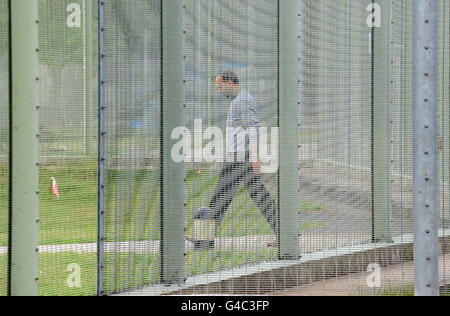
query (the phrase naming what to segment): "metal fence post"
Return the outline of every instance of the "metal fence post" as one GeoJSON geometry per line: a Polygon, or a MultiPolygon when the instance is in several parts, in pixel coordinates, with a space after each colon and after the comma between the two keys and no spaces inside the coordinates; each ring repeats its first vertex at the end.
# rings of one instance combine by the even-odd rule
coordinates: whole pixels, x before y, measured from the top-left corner
{"type": "Polygon", "coordinates": [[[105,60],[104,37],[104,0],[98,0],[98,83],[98,181],[97,224],[97,295],[104,295],[104,238],[105,186],[104,188],[105,180],[105,77],[104,64],[105,60]]]}
{"type": "Polygon", "coordinates": [[[435,296],[439,295],[438,248],[437,221],[437,75],[438,37],[437,33],[438,21],[437,0],[414,0],[414,109],[413,120],[414,142],[414,249],[415,284],[415,294],[423,296],[428,295],[435,296]]]}
{"type": "Polygon", "coordinates": [[[390,1],[386,0],[378,0],[372,4],[372,11],[380,10],[377,12],[373,12],[374,19],[380,18],[379,21],[373,21],[373,47],[372,52],[373,56],[372,101],[372,182],[373,224],[373,234],[372,238],[374,242],[391,242],[390,219],[391,206],[390,199],[390,144],[389,115],[389,76],[390,44],[389,40],[390,30],[390,1]]]}
{"type": "Polygon", "coordinates": [[[298,48],[297,44],[298,18],[298,0],[279,0],[278,4],[279,8],[278,22],[279,26],[279,46],[278,50],[279,58],[279,79],[278,84],[279,96],[278,113],[280,137],[279,148],[279,206],[278,211],[279,215],[278,228],[278,255],[280,259],[296,259],[300,256],[299,241],[299,184],[298,177],[299,173],[298,124],[298,93],[299,87],[297,75],[297,68],[298,48]]]}
{"type": "Polygon", "coordinates": [[[176,163],[171,156],[171,150],[175,141],[171,139],[171,134],[174,128],[183,126],[184,76],[183,41],[184,43],[183,1],[162,1],[161,7],[162,11],[161,16],[162,49],[161,56],[162,60],[161,69],[161,97],[161,180],[160,184],[161,190],[161,279],[162,283],[184,283],[185,275],[184,204],[184,167],[182,163],[176,163]]]}
{"type": "Polygon", "coordinates": [[[10,273],[9,294],[15,296],[32,296],[37,295],[38,287],[38,207],[39,119],[39,77],[38,34],[38,0],[10,0],[11,35],[11,106],[11,134],[10,157],[11,164],[10,185],[11,192],[10,213],[10,273]]]}

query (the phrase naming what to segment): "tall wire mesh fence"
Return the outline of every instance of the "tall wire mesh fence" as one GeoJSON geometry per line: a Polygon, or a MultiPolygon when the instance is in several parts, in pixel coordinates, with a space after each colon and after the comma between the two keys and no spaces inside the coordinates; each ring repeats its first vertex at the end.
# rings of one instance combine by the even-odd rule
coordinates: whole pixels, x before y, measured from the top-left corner
{"type": "MultiPolygon", "coordinates": [[[[301,198],[309,198],[312,204],[321,206],[300,213],[302,219],[317,223],[316,227],[305,231],[303,252],[339,248],[344,252],[352,245],[371,242],[375,238],[376,217],[381,208],[374,205],[376,187],[373,180],[380,175],[374,174],[374,160],[382,158],[387,174],[382,180],[387,190],[382,198],[389,213],[387,225],[382,227],[390,238],[386,241],[405,240],[413,231],[413,132],[412,128],[413,92],[412,88],[413,60],[413,1],[383,2],[382,12],[383,26],[387,31],[380,40],[374,38],[379,30],[366,20],[373,8],[380,9],[364,1],[352,1],[335,3],[317,1],[303,3],[300,30],[300,66],[302,77],[301,82],[300,167],[301,198]],[[381,105],[387,106],[380,119],[374,121],[374,108],[381,105]],[[374,149],[374,142],[381,142],[387,156],[381,157],[374,149]],[[386,60],[387,68],[373,69],[381,64],[374,61],[380,53],[386,60]],[[378,84],[386,93],[373,95],[378,84]],[[378,82],[374,71],[385,77],[384,82],[378,82]],[[384,135],[377,134],[383,128],[384,135]]],[[[448,11],[448,2],[439,2],[440,21],[439,38],[439,131],[439,219],[440,237],[444,236],[444,232],[448,227],[448,186],[448,148],[441,144],[443,135],[448,135],[448,116],[445,112],[448,107],[448,70],[445,65],[448,61],[448,20],[445,16],[448,11]]],[[[369,291],[365,293],[412,293],[413,275],[413,266],[410,262],[392,266],[383,272],[383,285],[388,289],[369,291]],[[396,269],[403,270],[404,276],[395,278],[396,269]]],[[[348,279],[343,283],[339,283],[329,292],[364,293],[366,285],[348,279]]],[[[371,264],[384,265],[383,260],[390,260],[369,254],[365,260],[367,269],[371,264]]],[[[445,283],[448,273],[445,269],[446,251],[442,251],[440,264],[441,282],[445,283]]],[[[402,249],[399,253],[391,254],[391,260],[401,260],[410,257],[409,250],[402,249]]],[[[353,268],[350,260],[348,266],[331,268],[336,275],[345,274],[353,268]]]]}
{"type": "MultiPolygon", "coordinates": [[[[232,100],[219,93],[216,86],[216,75],[232,70],[238,77],[241,89],[236,98],[244,97],[254,101],[259,125],[268,129],[277,125],[277,60],[278,56],[277,37],[277,3],[272,1],[232,1],[221,4],[208,1],[186,1],[185,6],[185,29],[186,33],[185,50],[186,82],[185,86],[186,112],[185,126],[194,133],[198,129],[204,130],[209,127],[219,127],[226,137],[226,129],[230,127],[232,100]]],[[[248,182],[252,175],[245,173],[243,182],[236,181],[235,188],[229,190],[236,192],[228,197],[231,201],[230,205],[218,205],[223,197],[230,194],[226,186],[222,184],[229,175],[239,172],[240,165],[226,162],[208,163],[194,160],[186,165],[186,227],[188,235],[195,236],[195,214],[201,207],[210,207],[213,211],[222,212],[220,225],[217,229],[215,251],[188,251],[186,264],[187,276],[222,271],[224,277],[229,269],[274,260],[277,252],[265,245],[274,240],[275,233],[262,213],[267,211],[256,204],[259,200],[256,196],[266,190],[275,198],[277,191],[277,173],[265,174],[261,176],[261,183],[266,187],[258,186],[258,180],[248,182]]],[[[203,135],[203,146],[207,144],[209,139],[203,135]]],[[[229,155],[229,148],[225,148],[224,156],[229,155]]]]}
{"type": "MultiPolygon", "coordinates": [[[[373,149],[374,143],[374,129],[382,128],[374,118],[374,100],[384,96],[373,95],[374,86],[384,84],[376,81],[378,77],[374,77],[374,55],[389,50],[402,57],[403,52],[399,48],[404,42],[394,47],[392,38],[387,37],[384,42],[375,41],[372,25],[366,23],[369,14],[367,1],[351,1],[335,3],[325,1],[303,2],[300,32],[300,68],[304,70],[301,81],[300,150],[300,197],[309,200],[311,204],[317,206],[300,212],[302,220],[315,223],[314,227],[304,230],[303,241],[303,252],[313,252],[318,250],[335,249],[344,252],[353,245],[369,243],[374,240],[375,221],[374,196],[374,182],[373,163],[378,157],[373,149]]],[[[327,269],[338,276],[346,273],[354,267],[350,261],[339,268],[336,263],[330,262],[327,269]]],[[[383,20],[393,21],[392,25],[400,24],[399,31],[388,34],[398,36],[406,26],[397,20],[386,11],[381,12],[383,20]]],[[[348,281],[345,288],[337,283],[334,291],[338,293],[357,286],[356,279],[348,281]]],[[[392,140],[381,139],[384,147],[401,148],[404,144],[401,139],[396,143],[392,140]]],[[[371,253],[362,259],[361,265],[381,264],[377,258],[370,258],[371,253]]],[[[393,169],[390,178],[384,180],[384,185],[393,189],[393,169]]],[[[397,130],[402,125],[394,125],[392,118],[384,117],[384,121],[391,120],[390,131],[397,130]]],[[[387,228],[391,234],[396,221],[392,218],[387,228]]],[[[387,78],[391,76],[390,72],[384,69],[376,69],[387,78]]],[[[391,58],[390,68],[396,63],[399,67],[402,61],[398,57],[395,61],[391,58]]],[[[411,219],[412,209],[408,213],[400,211],[402,215],[411,219]]],[[[412,231],[400,227],[399,235],[412,231]]],[[[383,102],[393,107],[393,103],[388,100],[380,100],[383,102]]],[[[399,82],[395,82],[400,92],[404,93],[399,82]]],[[[396,4],[391,7],[396,10],[403,5],[396,4]]],[[[394,163],[399,156],[394,155],[390,162],[394,163]]],[[[390,109],[384,113],[393,114],[395,109],[390,109]]],[[[392,216],[399,211],[392,209],[392,216]]],[[[405,203],[400,198],[396,203],[405,203]]],[[[384,54],[385,58],[392,57],[384,54]]]]}
{"type": "Polygon", "coordinates": [[[9,198],[9,187],[8,183],[9,173],[9,161],[8,157],[9,147],[9,93],[10,89],[9,78],[9,16],[8,1],[2,0],[0,3],[0,92],[0,181],[0,296],[7,295],[7,290],[8,268],[7,269],[8,257],[7,249],[8,245],[8,229],[9,216],[8,212],[9,198]]]}
{"type": "Polygon", "coordinates": [[[300,141],[300,198],[306,202],[306,207],[300,211],[301,220],[312,225],[303,234],[303,250],[308,252],[370,242],[372,237],[371,202],[371,125],[371,93],[372,73],[371,30],[366,23],[367,14],[367,1],[353,1],[334,3],[323,1],[302,3],[299,33],[300,41],[299,67],[301,72],[301,105],[299,133],[300,141]]]}
{"type": "Polygon", "coordinates": [[[40,115],[39,214],[39,274],[39,295],[92,295],[96,293],[96,284],[97,200],[97,34],[97,8],[96,1],[63,1],[39,0],[40,89],[40,115]]]}
{"type": "MultiPolygon", "coordinates": [[[[437,141],[438,157],[438,226],[441,231],[440,237],[445,235],[445,230],[448,230],[450,223],[450,132],[450,57],[450,36],[448,31],[450,27],[450,21],[447,13],[450,9],[450,3],[447,1],[439,2],[440,19],[438,24],[439,44],[439,55],[438,64],[440,69],[438,71],[439,75],[438,84],[438,137],[437,141]]],[[[445,256],[445,248],[441,245],[439,268],[439,276],[444,295],[448,295],[450,291],[448,284],[450,275],[446,267],[449,261],[448,256],[445,256]]]]}
{"type": "Polygon", "coordinates": [[[104,293],[111,293],[158,282],[160,274],[159,264],[160,180],[159,176],[160,164],[160,64],[160,1],[106,1],[105,6],[105,103],[106,107],[105,138],[105,226],[104,293]]]}
{"type": "MultiPolygon", "coordinates": [[[[279,182],[280,172],[257,173],[249,161],[227,161],[227,154],[236,159],[235,148],[230,149],[230,128],[245,121],[246,127],[263,127],[270,131],[279,126],[280,32],[284,23],[279,17],[279,2],[269,0],[233,0],[229,1],[185,0],[183,4],[183,121],[183,142],[192,146],[183,148],[185,240],[180,240],[185,251],[184,269],[185,281],[171,287],[163,285],[163,212],[180,212],[165,209],[162,201],[176,192],[161,192],[164,179],[163,140],[163,51],[162,4],[160,0],[104,0],[104,43],[98,43],[98,8],[95,0],[39,0],[40,104],[39,225],[39,295],[89,295],[114,293],[165,294],[252,294],[297,295],[303,294],[410,295],[414,289],[412,242],[413,232],[413,1],[298,1],[297,62],[298,84],[299,194],[298,225],[300,260],[280,261],[278,256],[279,182]],[[98,44],[104,44],[105,134],[100,134],[98,128],[98,44]],[[98,180],[99,149],[104,153],[104,183],[98,180]],[[104,212],[98,224],[98,190],[104,190],[104,212]],[[221,149],[210,147],[219,135],[224,137],[221,149]],[[99,138],[104,139],[104,148],[99,148],[99,138]],[[98,245],[104,254],[99,261],[98,245]],[[209,159],[222,155],[224,159],[209,159]]],[[[439,1],[438,162],[438,217],[440,245],[440,286],[448,285],[449,180],[450,74],[449,0],[439,1]]],[[[8,278],[8,190],[9,110],[8,1],[0,0],[0,211],[0,295],[6,295],[8,278]]]]}

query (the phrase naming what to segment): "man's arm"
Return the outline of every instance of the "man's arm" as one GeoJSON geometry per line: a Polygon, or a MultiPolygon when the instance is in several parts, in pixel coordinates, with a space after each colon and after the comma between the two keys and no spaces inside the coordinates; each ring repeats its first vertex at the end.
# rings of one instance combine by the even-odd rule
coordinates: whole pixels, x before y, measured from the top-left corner
{"type": "Polygon", "coordinates": [[[258,119],[255,103],[251,101],[242,101],[237,104],[238,114],[236,117],[238,121],[236,124],[244,129],[248,132],[249,138],[249,146],[250,160],[255,171],[259,171],[261,164],[258,154],[259,153],[258,148],[259,132],[258,128],[261,126],[258,119]]]}

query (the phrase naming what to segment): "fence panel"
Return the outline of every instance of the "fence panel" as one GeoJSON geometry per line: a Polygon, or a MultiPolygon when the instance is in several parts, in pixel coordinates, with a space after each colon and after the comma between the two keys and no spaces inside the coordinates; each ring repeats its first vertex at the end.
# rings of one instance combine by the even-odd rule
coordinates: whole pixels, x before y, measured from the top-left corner
{"type": "Polygon", "coordinates": [[[39,0],[40,91],[40,150],[39,183],[40,190],[39,203],[39,268],[40,272],[39,287],[39,295],[94,295],[96,287],[97,193],[97,83],[96,1],[39,0]]]}
{"type": "MultiPolygon", "coordinates": [[[[301,221],[306,224],[301,237],[301,248],[305,258],[319,251],[334,249],[338,255],[355,245],[370,243],[373,237],[372,198],[372,129],[372,58],[373,54],[372,27],[366,23],[369,13],[366,9],[369,1],[350,1],[340,2],[318,1],[312,2],[302,1],[299,33],[300,43],[299,67],[300,79],[300,123],[299,127],[300,159],[300,199],[304,201],[300,210],[301,221]]],[[[351,261],[320,263],[330,275],[340,276],[356,270],[365,269],[371,262],[370,255],[363,255],[359,264],[354,266],[351,261]]],[[[347,290],[340,284],[335,289],[327,291],[337,293],[347,290]]],[[[356,279],[350,279],[347,285],[351,287],[356,283],[356,279]]]]}
{"type": "MultiPolygon", "coordinates": [[[[438,137],[437,141],[438,159],[438,227],[440,232],[438,237],[446,236],[450,227],[450,31],[449,33],[450,23],[449,15],[450,9],[450,0],[438,1],[439,22],[438,27],[439,42],[438,45],[439,50],[438,55],[438,110],[437,114],[438,126],[438,137]]],[[[440,246],[439,274],[441,289],[441,294],[450,295],[450,289],[449,285],[450,273],[445,267],[448,266],[450,259],[445,250],[445,246],[442,242],[440,246]]]]}
{"type": "MultiPolygon", "coordinates": [[[[300,214],[321,224],[305,232],[308,248],[305,252],[323,249],[339,249],[343,251],[355,244],[372,242],[380,234],[379,213],[386,214],[381,234],[389,237],[385,240],[394,250],[398,242],[412,243],[413,223],[413,155],[412,105],[413,99],[413,1],[379,1],[372,5],[366,1],[353,1],[334,3],[319,1],[313,3],[303,2],[300,36],[301,40],[300,66],[301,82],[300,168],[301,198],[311,196],[312,202],[323,206],[300,214]],[[381,166],[381,177],[376,164],[381,166]]],[[[381,285],[370,287],[367,280],[356,273],[355,278],[337,283],[330,293],[380,294],[414,294],[413,258],[409,247],[403,247],[385,256],[379,251],[371,251],[362,257],[358,270],[367,272],[366,276],[379,275],[381,285]],[[387,268],[382,267],[388,264],[393,264],[387,268]]],[[[448,3],[440,1],[439,85],[440,89],[438,121],[440,132],[439,143],[439,210],[438,219],[441,241],[441,281],[445,283],[446,240],[448,224],[448,148],[442,135],[448,135],[448,56],[448,19],[444,17],[448,11],[448,3]]],[[[350,259],[347,264],[330,263],[330,270],[338,276],[354,269],[354,264],[350,259]]]]}
{"type": "Polygon", "coordinates": [[[160,76],[160,25],[161,15],[160,1],[124,1],[112,0],[105,2],[104,20],[105,30],[105,103],[107,107],[105,111],[105,204],[104,231],[105,243],[103,247],[105,252],[104,263],[104,293],[108,294],[159,282],[160,278],[160,253],[159,249],[160,233],[160,188],[160,95],[161,91],[160,76]]]}
{"type": "MultiPolygon", "coordinates": [[[[215,249],[194,250],[192,244],[188,244],[186,260],[186,273],[195,284],[195,275],[221,271],[223,277],[231,276],[235,268],[276,260],[276,249],[266,246],[275,240],[275,232],[262,212],[268,212],[269,207],[258,206],[252,198],[266,189],[275,201],[277,194],[278,171],[261,175],[261,180],[265,187],[249,187],[246,191],[244,181],[233,183],[236,192],[233,196],[226,187],[218,185],[239,171],[239,165],[225,162],[223,158],[230,156],[226,138],[227,130],[230,125],[230,115],[232,98],[220,94],[216,85],[216,75],[229,71],[236,74],[242,92],[255,101],[255,108],[260,126],[266,128],[269,133],[272,127],[278,127],[277,103],[278,92],[277,1],[230,1],[226,2],[196,1],[186,1],[185,18],[186,39],[185,46],[186,79],[185,90],[186,103],[185,114],[186,118],[185,125],[192,132],[193,148],[193,156],[186,164],[186,234],[196,237],[196,214],[201,207],[210,207],[215,213],[220,212],[220,226],[216,219],[215,245],[215,249]],[[216,144],[208,132],[212,128],[220,130],[223,137],[222,150],[222,160],[210,156],[218,155],[208,145],[216,144]],[[223,200],[229,195],[229,207],[223,200]]],[[[247,293],[253,289],[235,287],[235,293],[247,293]]],[[[244,173],[243,177],[248,178],[252,175],[244,173]]]]}
{"type": "Polygon", "coordinates": [[[300,196],[305,202],[300,214],[303,221],[311,223],[305,230],[303,237],[306,245],[302,248],[304,253],[362,243],[371,242],[371,128],[370,124],[371,118],[371,29],[366,23],[366,1],[354,1],[334,3],[326,1],[303,2],[301,10],[301,24],[299,32],[300,41],[301,105],[299,133],[300,137],[300,196]]]}
{"type": "MultiPolygon", "coordinates": [[[[275,267],[278,263],[276,246],[276,235],[267,212],[270,206],[260,206],[236,179],[226,181],[226,177],[237,172],[238,167],[214,159],[211,149],[218,135],[224,136],[234,117],[230,113],[230,104],[239,94],[226,95],[218,86],[223,76],[240,83],[240,88],[249,92],[255,100],[260,125],[271,128],[279,126],[278,107],[278,8],[276,2],[233,1],[225,3],[202,1],[186,1],[184,10],[185,38],[184,115],[188,141],[183,153],[186,168],[185,183],[185,221],[188,240],[198,238],[202,220],[209,223],[209,237],[201,236],[215,244],[186,243],[186,270],[187,282],[178,293],[231,293],[260,294],[301,285],[320,278],[337,277],[338,283],[349,273],[360,272],[328,290],[330,294],[411,294],[412,284],[412,143],[412,90],[413,36],[412,1],[350,1],[335,3],[327,1],[299,1],[298,58],[299,92],[299,184],[300,250],[305,261],[324,251],[333,251],[337,257],[315,263],[291,265],[293,276],[279,280],[276,271],[270,276],[239,277],[262,267],[275,267]],[[403,270],[407,273],[395,279],[386,278],[392,264],[392,271],[403,270]],[[212,208],[212,219],[197,211],[206,207],[212,208]],[[380,273],[383,279],[370,281],[368,277],[380,273]],[[208,284],[208,280],[231,280],[218,284],[208,284]],[[223,182],[231,181],[227,187],[223,182]]],[[[440,134],[448,135],[447,87],[448,77],[448,35],[443,31],[440,36],[440,134]]],[[[448,146],[441,135],[440,167],[439,220],[442,236],[446,240],[448,192],[448,146]]],[[[262,182],[275,202],[278,195],[278,172],[261,175],[262,182]]],[[[144,293],[159,293],[159,287],[144,288],[144,293]]],[[[448,21],[442,16],[440,27],[445,31],[448,21]]],[[[448,10],[446,2],[441,2],[441,15],[448,10]]],[[[327,293],[326,288],[317,294],[327,293]]],[[[261,186],[256,191],[264,192],[261,186]]]]}
{"type": "Polygon", "coordinates": [[[7,0],[2,0],[0,3],[0,92],[1,90],[0,99],[0,296],[7,295],[8,265],[8,235],[9,229],[8,225],[9,221],[9,140],[9,93],[10,89],[9,68],[9,9],[7,0]]]}

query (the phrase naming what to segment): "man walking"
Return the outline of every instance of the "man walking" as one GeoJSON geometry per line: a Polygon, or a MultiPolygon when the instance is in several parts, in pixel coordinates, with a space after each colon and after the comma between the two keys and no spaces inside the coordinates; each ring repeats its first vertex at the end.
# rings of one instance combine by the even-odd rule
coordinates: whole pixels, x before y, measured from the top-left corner
{"type": "Polygon", "coordinates": [[[218,92],[231,101],[228,113],[226,125],[226,158],[217,184],[212,198],[209,205],[211,216],[215,221],[216,225],[216,233],[220,226],[225,214],[235,195],[242,184],[244,184],[249,194],[267,220],[274,232],[276,232],[276,204],[263,184],[260,170],[261,164],[257,161],[252,161],[251,157],[257,157],[258,151],[258,143],[257,138],[247,137],[249,128],[255,131],[261,126],[258,120],[255,101],[249,92],[241,87],[239,81],[238,77],[234,72],[228,71],[224,71],[216,76],[216,85],[218,92]]]}

